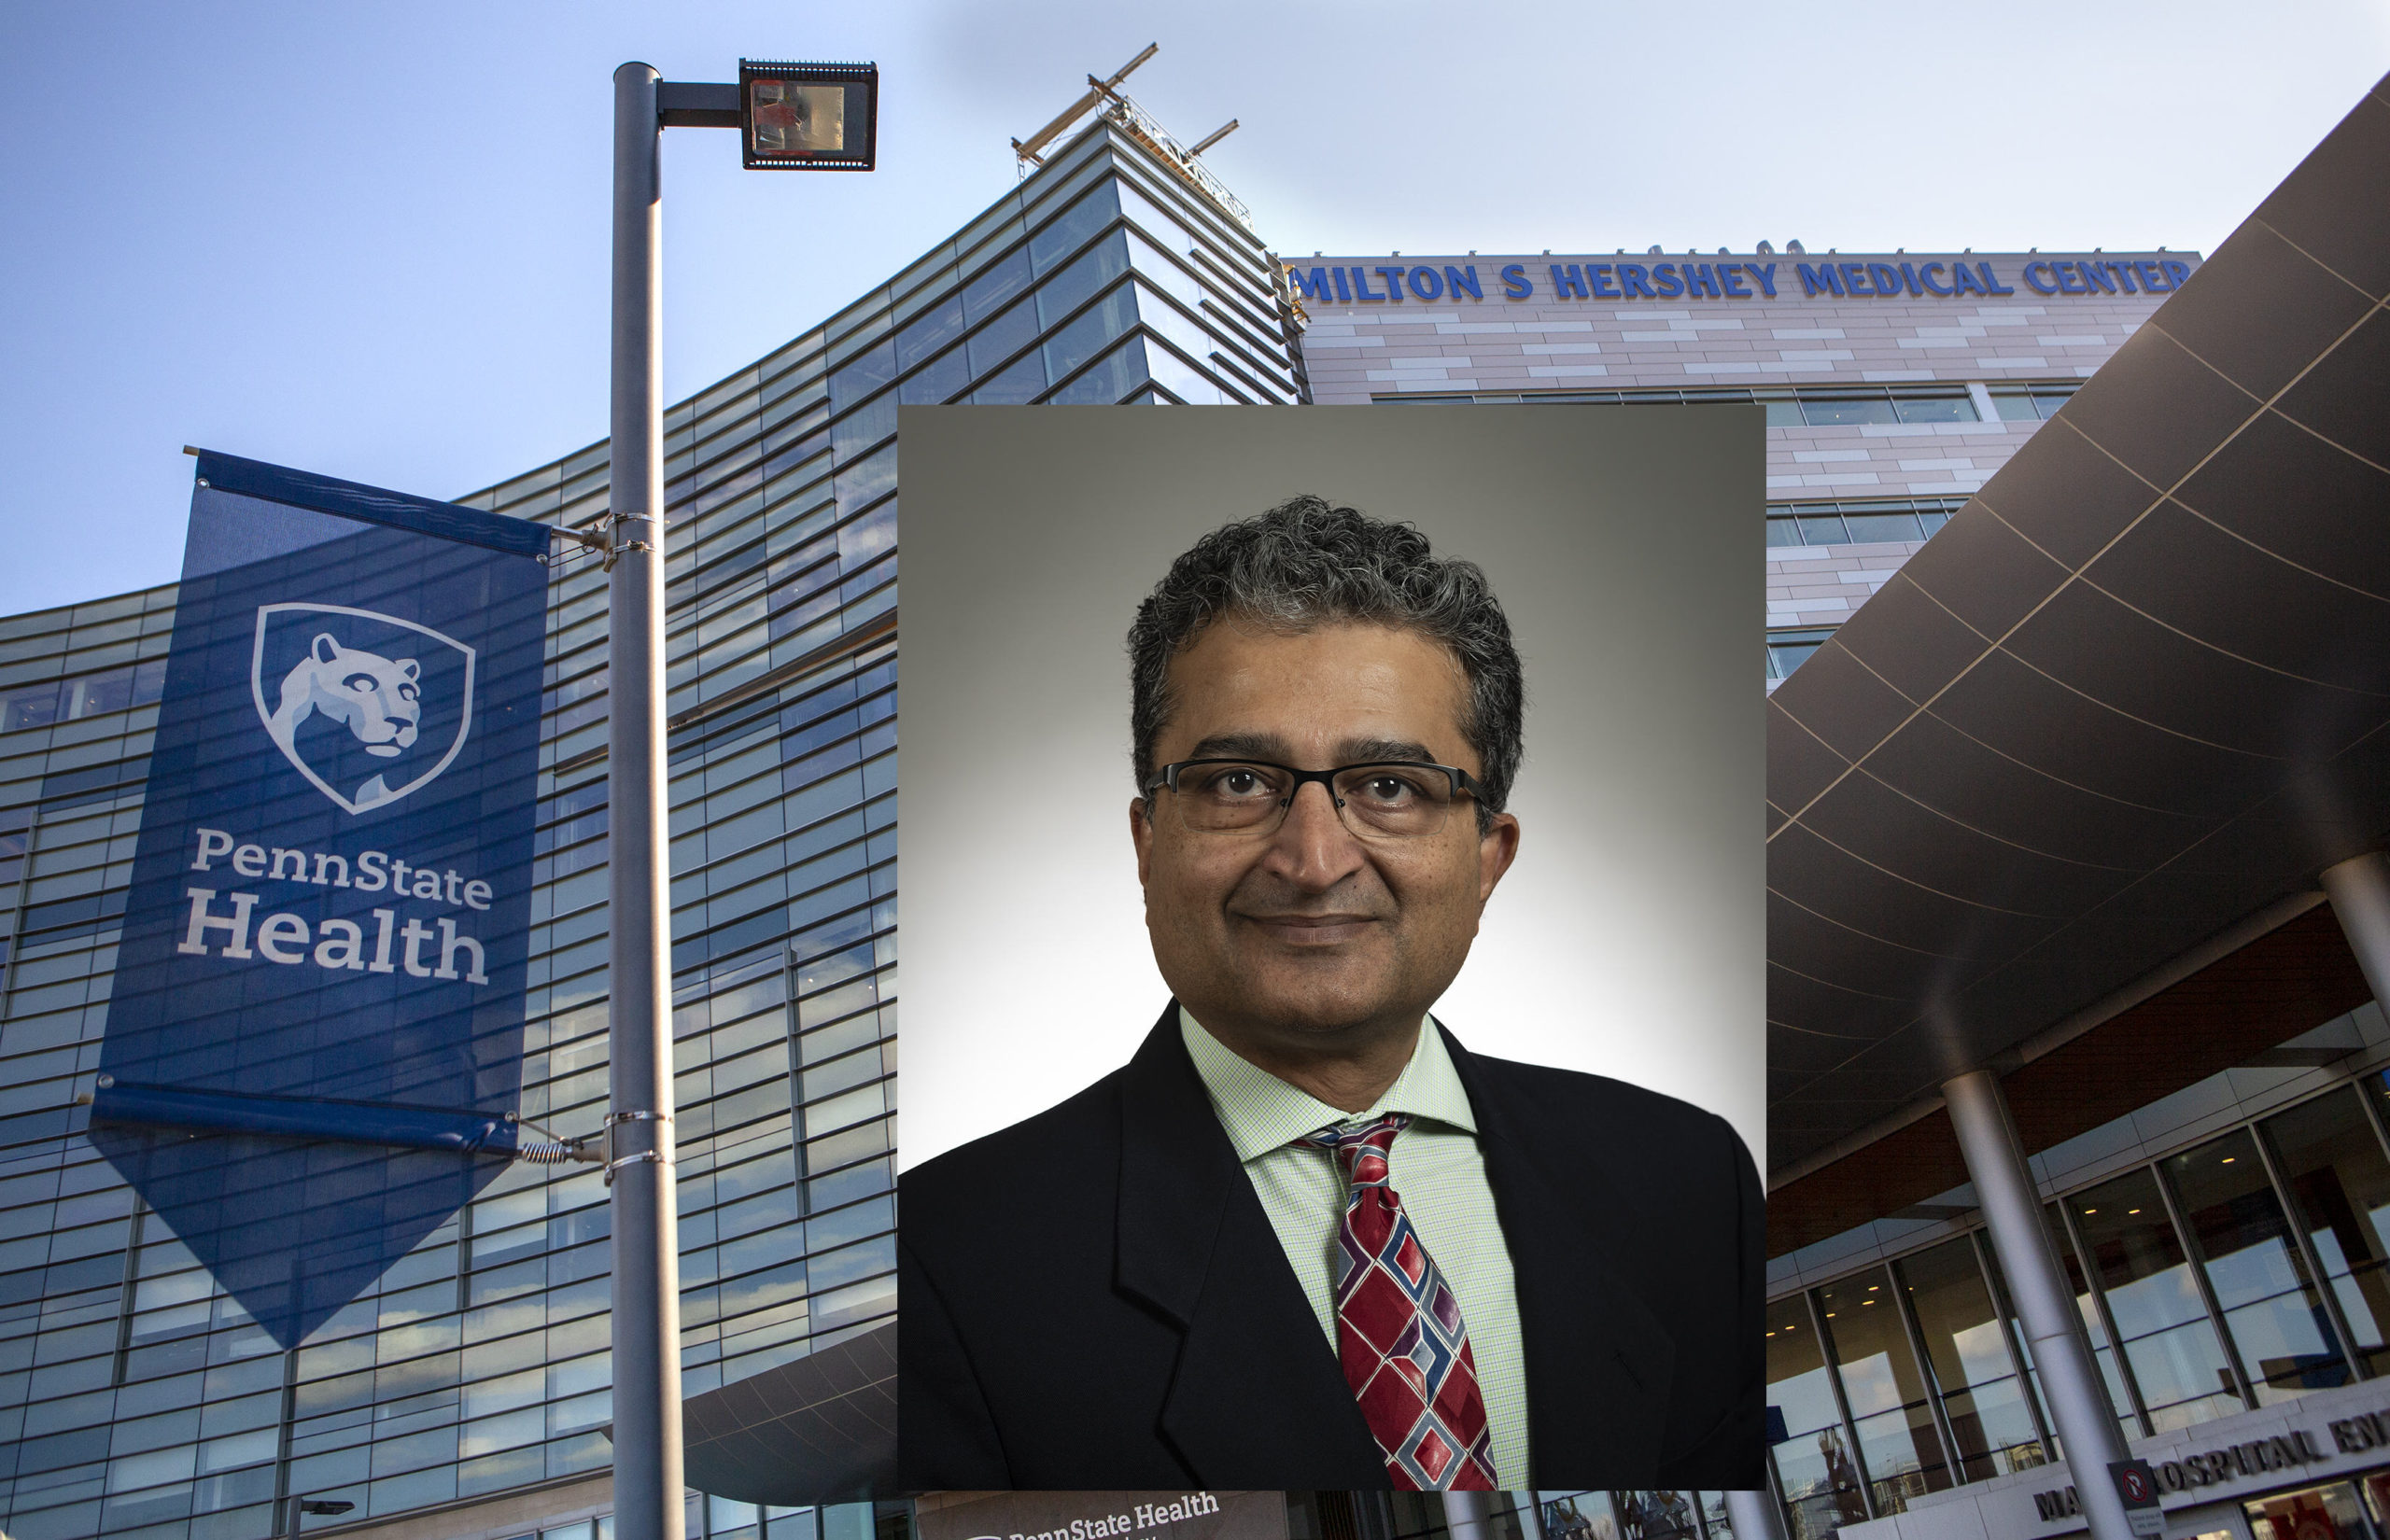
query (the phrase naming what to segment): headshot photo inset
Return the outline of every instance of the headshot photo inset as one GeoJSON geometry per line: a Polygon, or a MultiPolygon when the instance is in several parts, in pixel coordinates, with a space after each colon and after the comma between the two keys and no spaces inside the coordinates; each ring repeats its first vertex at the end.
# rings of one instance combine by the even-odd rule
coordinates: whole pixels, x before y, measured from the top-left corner
{"type": "Polygon", "coordinates": [[[900,1183],[899,1477],[916,1491],[1747,1489],[1763,1485],[1762,1193],[1749,1151],[1764,1133],[1763,698],[1746,628],[1762,575],[1763,420],[1755,409],[905,409],[907,722],[903,756],[907,1092],[900,1183]]]}

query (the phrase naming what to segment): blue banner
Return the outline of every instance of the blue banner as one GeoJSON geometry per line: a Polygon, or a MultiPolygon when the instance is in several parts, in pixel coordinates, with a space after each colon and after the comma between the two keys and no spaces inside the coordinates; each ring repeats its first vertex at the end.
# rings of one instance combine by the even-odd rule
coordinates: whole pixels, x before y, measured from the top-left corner
{"type": "Polygon", "coordinates": [[[554,1146],[517,1136],[547,577],[543,526],[225,456],[203,455],[89,1137],[219,1282],[279,1342],[288,1348],[346,1304],[520,1154],[553,1158],[554,1146]]]}

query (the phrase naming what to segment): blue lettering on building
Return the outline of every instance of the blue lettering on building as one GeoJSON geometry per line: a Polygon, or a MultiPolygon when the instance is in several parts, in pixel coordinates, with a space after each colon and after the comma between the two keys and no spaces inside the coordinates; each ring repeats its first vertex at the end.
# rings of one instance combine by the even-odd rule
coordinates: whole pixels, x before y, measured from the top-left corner
{"type": "MultiPolygon", "coordinates": [[[[1555,300],[1704,300],[1777,299],[1779,263],[1665,261],[1651,262],[1549,262],[1549,296],[1555,300]]],[[[1886,261],[1863,259],[1792,263],[1803,299],[1956,299],[2014,295],[2017,290],[2001,280],[1989,260],[1886,261]]],[[[1406,293],[1422,301],[1484,298],[1477,265],[1300,266],[1287,262],[1285,268],[1289,295],[1296,302],[1326,303],[1332,284],[1338,302],[1402,302],[1406,293]]],[[[2035,295],[2084,297],[2169,293],[2190,276],[2189,262],[2170,259],[2109,259],[2038,258],[2017,268],[2016,275],[2035,295]]],[[[1519,301],[1536,297],[1539,287],[1523,261],[1499,268],[1503,300],[1519,301]]]]}

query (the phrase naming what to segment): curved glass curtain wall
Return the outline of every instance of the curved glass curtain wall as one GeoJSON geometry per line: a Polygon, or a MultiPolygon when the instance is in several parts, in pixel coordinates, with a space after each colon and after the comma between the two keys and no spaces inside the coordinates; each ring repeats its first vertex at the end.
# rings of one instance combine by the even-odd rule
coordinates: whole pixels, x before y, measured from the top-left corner
{"type": "MultiPolygon", "coordinates": [[[[896,405],[941,402],[1294,402],[1300,390],[1259,244],[1143,151],[1100,124],[883,289],[667,413],[668,648],[684,1382],[694,1395],[885,1322],[893,1311],[892,1172],[896,1062],[896,405]]],[[[73,1097],[90,1086],[131,853],[175,593],[170,587],[0,623],[0,1528],[20,1540],[108,1534],[250,1540],[274,1533],[281,1497],[344,1498],[373,1519],[585,1476],[608,1462],[607,1207],[595,1173],[519,1165],[292,1354],[276,1351],[80,1141],[73,1097]]],[[[572,1136],[596,1130],[606,1095],[604,579],[581,560],[560,567],[552,592],[525,1113],[572,1136]]],[[[602,443],[463,501],[513,515],[584,525],[604,509],[608,470],[602,443]]],[[[869,1533],[869,1509],[766,1514],[720,1502],[694,1504],[693,1535],[869,1533]]]]}
{"type": "MultiPolygon", "coordinates": [[[[2390,1071],[2374,1071],[2063,1196],[2045,1208],[2122,1431],[2132,1440],[2390,1372],[2390,1071]]],[[[1821,1540],[1844,1525],[1904,1510],[1914,1496],[2047,1463],[2057,1449],[2038,1379],[1987,1236],[1975,1230],[1770,1302],[1766,1323],[1773,1471],[1793,1540],[1821,1540]]]]}

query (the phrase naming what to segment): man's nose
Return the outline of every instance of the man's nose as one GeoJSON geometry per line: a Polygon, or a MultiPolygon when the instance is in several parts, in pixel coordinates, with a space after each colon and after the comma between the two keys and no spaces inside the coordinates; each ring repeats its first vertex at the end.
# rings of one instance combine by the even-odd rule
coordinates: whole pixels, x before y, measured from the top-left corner
{"type": "Polygon", "coordinates": [[[1325,889],[1347,875],[1366,859],[1357,842],[1344,824],[1329,787],[1313,781],[1298,787],[1273,839],[1268,858],[1272,866],[1290,880],[1306,887],[1325,889]]]}

